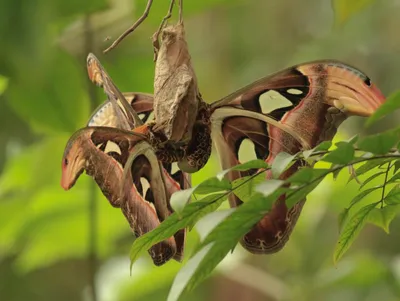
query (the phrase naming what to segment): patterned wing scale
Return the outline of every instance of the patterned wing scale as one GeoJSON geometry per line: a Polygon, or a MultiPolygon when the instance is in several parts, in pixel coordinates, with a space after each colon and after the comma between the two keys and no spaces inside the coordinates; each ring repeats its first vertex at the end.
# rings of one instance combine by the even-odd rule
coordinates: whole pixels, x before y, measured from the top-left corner
{"type": "MultiPolygon", "coordinates": [[[[283,151],[292,154],[311,148],[326,140],[331,140],[341,122],[349,115],[370,116],[385,99],[381,93],[361,71],[337,61],[318,61],[292,67],[257,81],[211,105],[212,139],[219,155],[223,170],[229,168],[239,163],[239,150],[243,142],[248,139],[253,142],[255,156],[271,164],[278,153],[283,151]]],[[[271,210],[243,239],[242,245],[252,253],[271,253],[280,250],[287,241],[301,211],[304,201],[297,204],[289,210],[285,204],[285,196],[282,195],[271,210]]],[[[280,177],[285,180],[307,162],[299,161],[280,177]]],[[[232,180],[248,175],[255,171],[243,172],[233,171],[227,175],[232,180]]],[[[230,195],[231,206],[238,206],[242,203],[236,196],[230,195]]],[[[265,177],[270,178],[273,176],[268,172],[265,177]]]]}

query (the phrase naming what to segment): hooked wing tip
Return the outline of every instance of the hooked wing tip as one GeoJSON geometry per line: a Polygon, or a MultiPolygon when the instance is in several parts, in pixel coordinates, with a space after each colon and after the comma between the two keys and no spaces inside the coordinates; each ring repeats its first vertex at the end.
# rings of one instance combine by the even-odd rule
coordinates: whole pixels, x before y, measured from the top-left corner
{"type": "Polygon", "coordinates": [[[61,187],[66,191],[70,189],[72,185],[69,182],[68,184],[67,178],[64,174],[63,172],[62,177],[60,183],[61,187]]]}

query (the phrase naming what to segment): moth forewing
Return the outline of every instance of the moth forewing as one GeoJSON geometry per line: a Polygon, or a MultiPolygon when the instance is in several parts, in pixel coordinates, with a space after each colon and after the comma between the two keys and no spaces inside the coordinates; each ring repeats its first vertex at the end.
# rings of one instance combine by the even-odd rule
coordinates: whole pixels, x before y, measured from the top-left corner
{"type": "Polygon", "coordinates": [[[87,59],[87,65],[88,73],[90,80],[99,86],[103,87],[104,91],[108,97],[109,100],[113,105],[114,110],[116,115],[120,120],[120,122],[124,122],[128,123],[127,129],[132,129],[143,124],[137,113],[133,109],[130,104],[125,98],[124,96],[116,86],[97,58],[90,52],[87,59]]]}

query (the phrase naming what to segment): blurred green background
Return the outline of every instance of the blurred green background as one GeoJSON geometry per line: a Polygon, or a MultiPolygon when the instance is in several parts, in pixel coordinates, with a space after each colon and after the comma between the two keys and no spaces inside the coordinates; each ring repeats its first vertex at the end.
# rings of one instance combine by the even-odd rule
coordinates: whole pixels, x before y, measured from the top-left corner
{"type": "MultiPolygon", "coordinates": [[[[129,277],[129,251],[133,239],[128,225],[120,211],[111,207],[90,178],[83,174],[73,189],[65,193],[59,185],[63,149],[70,135],[85,124],[93,108],[105,99],[102,90],[88,84],[85,59],[88,52],[94,52],[122,91],[152,92],[154,64],[150,37],[167,11],[168,1],[155,1],[148,20],[134,33],[106,56],[101,52],[142,13],[146,0],[69,0],[0,0],[0,300],[94,300],[104,301],[119,300],[165,300],[174,276],[181,266],[174,261],[156,269],[147,255],[134,266],[133,273],[129,277]]],[[[388,95],[399,88],[400,42],[398,36],[400,25],[400,2],[396,0],[340,0],[335,3],[336,15],[330,0],[278,1],[252,0],[199,0],[185,2],[184,16],[189,47],[203,97],[211,102],[261,77],[294,64],[322,58],[338,59],[360,68],[388,95]]],[[[181,300],[240,300],[244,301],[273,300],[400,300],[400,244],[397,239],[400,232],[400,219],[394,219],[389,236],[377,227],[367,226],[349,252],[337,266],[333,266],[332,255],[338,233],[337,216],[357,192],[358,184],[345,185],[349,175],[343,174],[335,181],[327,179],[311,194],[291,239],[283,251],[271,256],[255,256],[245,252],[240,246],[220,264],[213,276],[181,300]]],[[[343,125],[337,139],[344,139],[362,131],[362,118],[352,118],[343,125]]],[[[193,176],[195,183],[216,173],[218,162],[213,156],[206,168],[193,176]]],[[[198,239],[196,232],[191,231],[185,254],[190,254],[198,239]]],[[[395,118],[384,122],[383,128],[397,122],[395,118]]]]}

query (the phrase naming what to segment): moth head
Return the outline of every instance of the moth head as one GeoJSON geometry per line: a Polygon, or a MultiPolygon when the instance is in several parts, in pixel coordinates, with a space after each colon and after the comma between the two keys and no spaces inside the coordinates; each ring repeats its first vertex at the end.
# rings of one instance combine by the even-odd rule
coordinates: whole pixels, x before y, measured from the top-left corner
{"type": "Polygon", "coordinates": [[[385,101],[385,97],[376,85],[372,82],[370,78],[357,69],[346,66],[342,66],[338,65],[331,69],[330,72],[331,79],[328,83],[328,100],[330,104],[351,117],[353,115],[367,117],[373,114],[381,104],[385,101]]]}
{"type": "Polygon", "coordinates": [[[65,190],[69,190],[73,186],[80,175],[84,171],[87,160],[87,150],[85,146],[89,138],[86,132],[78,131],[70,138],[66,146],[62,160],[62,170],[61,185],[65,190]]]}

